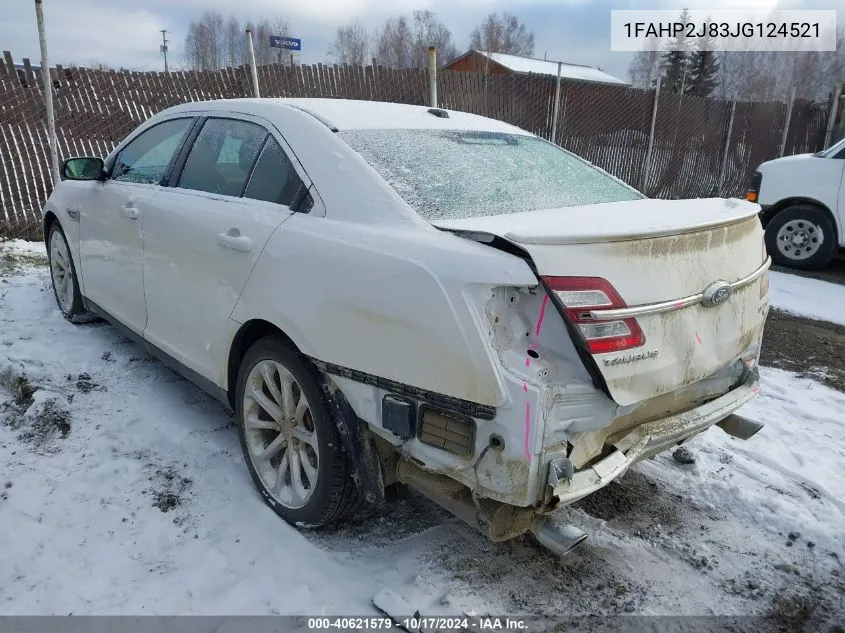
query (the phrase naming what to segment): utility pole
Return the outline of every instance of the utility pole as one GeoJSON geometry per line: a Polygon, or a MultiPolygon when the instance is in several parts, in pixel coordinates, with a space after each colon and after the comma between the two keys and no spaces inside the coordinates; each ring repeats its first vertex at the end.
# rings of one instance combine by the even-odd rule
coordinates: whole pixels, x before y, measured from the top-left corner
{"type": "Polygon", "coordinates": [[[169,73],[167,57],[168,49],[168,44],[169,40],[166,39],[167,30],[163,28],[160,32],[162,33],[162,43],[160,47],[160,50],[164,57],[164,67],[165,73],[169,73]]]}
{"type": "Polygon", "coordinates": [[[254,48],[253,39],[253,33],[251,28],[246,28],[247,52],[251,70],[251,76],[253,91],[253,96],[256,98],[260,98],[260,93],[254,48]]]}
{"type": "Polygon", "coordinates": [[[47,129],[51,159],[52,180],[54,187],[60,180],[58,145],[56,133],[54,107],[52,89],[52,79],[49,65],[42,0],[35,0],[36,17],[40,43],[41,63],[41,76],[42,74],[47,129]]]}

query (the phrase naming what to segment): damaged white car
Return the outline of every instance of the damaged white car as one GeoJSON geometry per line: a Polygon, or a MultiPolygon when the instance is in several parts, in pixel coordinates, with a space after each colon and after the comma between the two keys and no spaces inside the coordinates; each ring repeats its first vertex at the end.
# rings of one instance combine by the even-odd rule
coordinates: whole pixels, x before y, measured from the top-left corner
{"type": "Polygon", "coordinates": [[[761,426],[732,413],[758,392],[756,366],[768,304],[768,260],[756,204],[735,200],[653,201],[583,160],[521,129],[475,115],[418,106],[324,99],[249,99],[192,103],[165,110],[133,132],[108,158],[71,158],[44,210],[44,228],[58,305],[71,321],[98,314],[234,409],[247,466],[261,495],[280,516],[296,525],[321,526],[384,498],[385,488],[400,481],[425,493],[496,541],[529,531],[561,554],[584,538],[578,531],[545,519],[556,508],[594,492],[640,461],[716,425],[745,439],[761,426]]]}

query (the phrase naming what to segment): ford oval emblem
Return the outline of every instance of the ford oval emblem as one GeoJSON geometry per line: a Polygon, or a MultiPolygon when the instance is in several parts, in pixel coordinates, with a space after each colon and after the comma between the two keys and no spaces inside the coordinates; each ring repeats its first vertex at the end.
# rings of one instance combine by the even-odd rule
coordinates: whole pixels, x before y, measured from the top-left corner
{"type": "Polygon", "coordinates": [[[703,307],[712,307],[722,304],[728,300],[732,294],[733,290],[730,284],[724,281],[716,281],[708,286],[703,292],[702,303],[703,307]]]}

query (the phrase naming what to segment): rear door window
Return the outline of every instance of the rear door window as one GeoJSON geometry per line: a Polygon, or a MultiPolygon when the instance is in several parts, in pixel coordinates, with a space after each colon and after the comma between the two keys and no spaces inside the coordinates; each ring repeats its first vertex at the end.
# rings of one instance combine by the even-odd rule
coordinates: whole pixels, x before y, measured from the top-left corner
{"type": "Polygon", "coordinates": [[[290,206],[294,199],[302,183],[291,162],[277,141],[269,136],[262,150],[245,191],[244,197],[290,206]]]}
{"type": "Polygon", "coordinates": [[[237,197],[242,195],[250,173],[268,135],[267,131],[261,126],[253,123],[233,119],[213,118],[206,121],[189,153],[177,185],[181,188],[237,197]]]}

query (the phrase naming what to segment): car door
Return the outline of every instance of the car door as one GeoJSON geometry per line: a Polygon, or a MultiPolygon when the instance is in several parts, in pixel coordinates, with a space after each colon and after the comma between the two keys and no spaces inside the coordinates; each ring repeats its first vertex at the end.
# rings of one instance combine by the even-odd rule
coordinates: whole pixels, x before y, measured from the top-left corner
{"type": "Polygon", "coordinates": [[[190,369],[218,385],[222,385],[222,372],[228,353],[227,322],[262,250],[272,233],[291,213],[291,204],[302,186],[302,180],[283,149],[284,141],[272,135],[261,121],[245,116],[215,116],[205,120],[192,146],[184,148],[171,180],[172,186],[159,192],[151,201],[143,219],[144,243],[144,279],[148,318],[144,335],[147,340],[190,369]]]}
{"type": "Polygon", "coordinates": [[[147,319],[143,282],[143,252],[140,220],[149,202],[168,175],[169,168],[195,119],[182,117],[167,120],[145,129],[122,146],[109,160],[107,181],[93,182],[86,198],[80,206],[80,262],[86,297],[135,332],[141,335],[147,319]]]}

